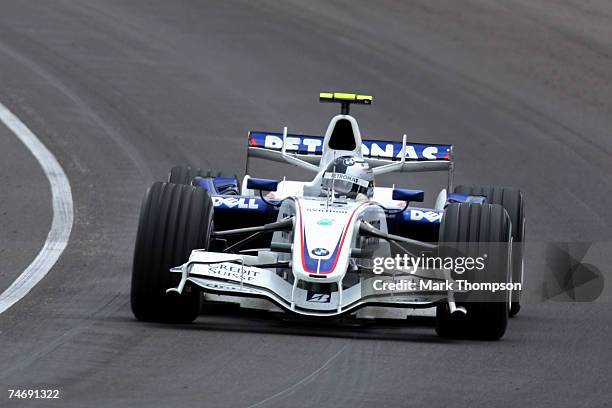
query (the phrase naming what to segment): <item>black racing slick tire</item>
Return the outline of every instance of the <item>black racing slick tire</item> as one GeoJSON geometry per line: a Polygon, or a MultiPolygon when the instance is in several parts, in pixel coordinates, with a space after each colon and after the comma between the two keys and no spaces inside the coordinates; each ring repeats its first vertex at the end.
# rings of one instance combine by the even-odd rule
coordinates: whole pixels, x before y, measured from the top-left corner
{"type": "Polygon", "coordinates": [[[168,178],[168,182],[170,183],[186,185],[191,185],[192,180],[196,177],[205,175],[204,174],[201,168],[194,168],[187,166],[182,165],[173,167],[170,172],[168,178]]]}
{"type": "MultiPolygon", "coordinates": [[[[462,280],[477,284],[510,283],[510,222],[508,214],[501,205],[461,203],[448,205],[445,210],[440,227],[439,247],[439,256],[443,259],[480,259],[484,267],[459,270],[456,266],[451,275],[454,281],[462,280]]],[[[509,312],[509,294],[507,290],[485,291],[454,292],[454,300],[457,306],[465,308],[466,314],[458,312],[452,314],[448,303],[440,303],[437,307],[437,322],[436,331],[441,337],[452,338],[468,338],[482,340],[498,340],[505,334],[509,312]]]]}
{"type": "Polygon", "coordinates": [[[146,321],[188,323],[196,319],[200,310],[200,292],[197,288],[186,285],[182,294],[166,294],[166,289],[177,286],[181,275],[169,272],[170,267],[179,266],[186,262],[193,249],[208,249],[212,227],[213,207],[212,202],[206,190],[198,187],[168,183],[156,182],[147,191],[143,200],[140,215],[133,262],[131,293],[131,307],[134,315],[138,320],[146,321]]]}
{"type": "MultiPolygon", "coordinates": [[[[512,253],[512,281],[523,284],[524,262],[523,264],[524,250],[525,227],[524,196],[519,189],[507,187],[489,186],[473,186],[459,185],[453,191],[457,193],[484,196],[486,196],[489,203],[502,205],[508,213],[512,226],[512,236],[513,240],[512,253]]],[[[521,291],[517,290],[512,292],[510,311],[510,317],[514,317],[520,310],[521,291]]]]}

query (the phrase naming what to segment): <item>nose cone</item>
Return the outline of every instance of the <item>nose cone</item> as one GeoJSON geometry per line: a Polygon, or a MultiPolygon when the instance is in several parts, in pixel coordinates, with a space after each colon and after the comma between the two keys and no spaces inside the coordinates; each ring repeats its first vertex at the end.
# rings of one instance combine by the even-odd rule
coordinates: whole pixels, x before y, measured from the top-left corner
{"type": "Polygon", "coordinates": [[[299,205],[299,210],[297,216],[294,238],[293,267],[296,277],[304,281],[336,282],[342,278],[346,272],[350,256],[350,250],[353,239],[355,208],[347,205],[330,207],[321,200],[307,200],[301,199],[299,205]]]}

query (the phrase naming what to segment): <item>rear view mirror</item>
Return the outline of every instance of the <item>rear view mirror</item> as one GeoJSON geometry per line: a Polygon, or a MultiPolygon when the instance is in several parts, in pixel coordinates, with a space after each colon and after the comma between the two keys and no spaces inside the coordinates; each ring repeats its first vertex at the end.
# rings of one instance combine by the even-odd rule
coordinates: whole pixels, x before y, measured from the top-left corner
{"type": "Polygon", "coordinates": [[[274,192],[277,191],[278,183],[280,183],[276,180],[264,179],[253,178],[249,178],[247,182],[247,187],[248,189],[264,191],[270,191],[274,192]]]}
{"type": "Polygon", "coordinates": [[[424,191],[420,190],[412,190],[408,189],[394,188],[392,194],[392,199],[395,200],[410,202],[423,202],[424,198],[424,191]]]}

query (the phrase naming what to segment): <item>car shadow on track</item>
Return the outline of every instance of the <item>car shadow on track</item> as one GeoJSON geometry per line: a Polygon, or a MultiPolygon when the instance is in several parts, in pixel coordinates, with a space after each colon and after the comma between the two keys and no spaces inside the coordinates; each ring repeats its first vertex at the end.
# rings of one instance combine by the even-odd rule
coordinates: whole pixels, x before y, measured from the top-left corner
{"type": "Polygon", "coordinates": [[[278,313],[244,309],[230,305],[214,305],[206,304],[207,310],[192,324],[183,325],[173,324],[155,324],[156,328],[163,327],[170,329],[175,329],[201,331],[215,331],[253,333],[300,336],[327,337],[372,340],[405,341],[441,343],[449,343],[454,341],[438,337],[434,330],[436,318],[416,316],[400,320],[381,319],[371,320],[352,319],[348,318],[342,319],[320,320],[297,318],[293,318],[283,313],[278,313]]]}

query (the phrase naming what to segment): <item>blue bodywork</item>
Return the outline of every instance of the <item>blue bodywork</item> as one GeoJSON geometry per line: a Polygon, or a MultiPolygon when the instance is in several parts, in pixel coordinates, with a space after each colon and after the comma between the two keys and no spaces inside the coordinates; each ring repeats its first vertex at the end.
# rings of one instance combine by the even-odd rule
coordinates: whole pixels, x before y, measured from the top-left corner
{"type": "MultiPolygon", "coordinates": [[[[260,225],[276,221],[279,208],[257,197],[240,196],[239,184],[237,178],[221,177],[195,177],[193,184],[204,188],[209,191],[214,205],[214,219],[215,229],[221,230],[260,225]]],[[[436,242],[443,211],[427,208],[409,207],[403,211],[390,211],[387,217],[387,225],[390,233],[430,242],[436,242]]],[[[416,190],[404,190],[408,191],[419,192],[416,190]]]]}

